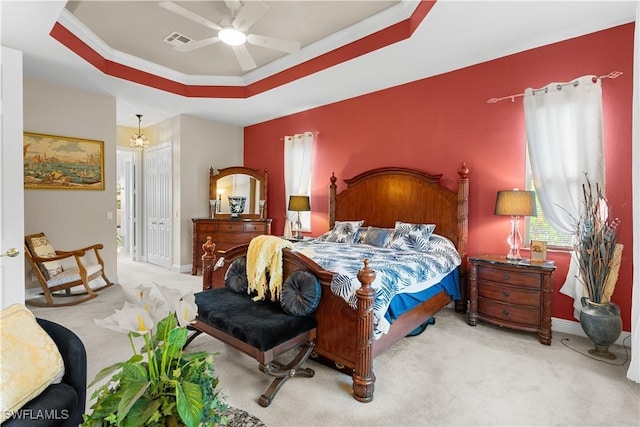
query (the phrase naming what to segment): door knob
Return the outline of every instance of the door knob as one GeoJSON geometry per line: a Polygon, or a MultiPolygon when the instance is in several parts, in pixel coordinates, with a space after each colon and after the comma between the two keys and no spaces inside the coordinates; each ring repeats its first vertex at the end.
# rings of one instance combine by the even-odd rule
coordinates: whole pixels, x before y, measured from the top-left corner
{"type": "Polygon", "coordinates": [[[0,256],[2,256],[15,257],[19,255],[19,251],[15,248],[9,248],[4,254],[0,254],[0,256]]]}

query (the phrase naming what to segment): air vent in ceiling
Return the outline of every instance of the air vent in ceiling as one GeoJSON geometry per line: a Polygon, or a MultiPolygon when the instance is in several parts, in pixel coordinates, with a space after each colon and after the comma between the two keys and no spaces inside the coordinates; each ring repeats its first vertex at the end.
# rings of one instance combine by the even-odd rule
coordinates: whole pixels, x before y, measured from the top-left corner
{"type": "Polygon", "coordinates": [[[191,40],[190,38],[184,35],[177,32],[173,32],[167,36],[164,40],[166,42],[170,44],[175,47],[179,47],[187,44],[192,41],[191,40]]]}

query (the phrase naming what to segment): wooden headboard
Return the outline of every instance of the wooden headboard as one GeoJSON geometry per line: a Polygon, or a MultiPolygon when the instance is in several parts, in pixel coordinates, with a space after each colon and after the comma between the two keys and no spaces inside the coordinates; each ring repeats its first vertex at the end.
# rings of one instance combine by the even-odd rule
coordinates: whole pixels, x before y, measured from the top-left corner
{"type": "Polygon", "coordinates": [[[335,221],[364,220],[364,226],[371,226],[393,228],[396,221],[425,224],[436,224],[435,233],[446,237],[453,241],[463,258],[466,254],[466,246],[468,238],[468,210],[469,170],[463,161],[458,171],[458,192],[452,191],[440,184],[441,174],[432,174],[407,168],[393,167],[378,168],[365,172],[344,181],[348,187],[338,194],[335,174],[330,179],[329,218],[330,229],[334,226],[335,221]]]}

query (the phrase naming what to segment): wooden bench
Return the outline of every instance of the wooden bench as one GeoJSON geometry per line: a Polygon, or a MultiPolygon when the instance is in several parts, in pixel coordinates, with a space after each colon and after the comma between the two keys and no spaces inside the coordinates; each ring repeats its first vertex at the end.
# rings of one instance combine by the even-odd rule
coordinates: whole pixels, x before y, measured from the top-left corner
{"type": "Polygon", "coordinates": [[[186,341],[185,348],[200,334],[205,333],[237,349],[255,359],[259,364],[259,370],[274,378],[268,389],[260,396],[258,403],[267,408],[285,381],[294,376],[314,377],[313,369],[301,367],[310,355],[315,345],[317,324],[314,315],[299,317],[286,314],[278,302],[264,301],[253,301],[250,295],[236,292],[226,287],[221,287],[200,292],[195,295],[198,312],[196,321],[188,327],[196,332],[186,341]],[[301,347],[287,364],[274,360],[279,356],[299,347],[301,347]]]}

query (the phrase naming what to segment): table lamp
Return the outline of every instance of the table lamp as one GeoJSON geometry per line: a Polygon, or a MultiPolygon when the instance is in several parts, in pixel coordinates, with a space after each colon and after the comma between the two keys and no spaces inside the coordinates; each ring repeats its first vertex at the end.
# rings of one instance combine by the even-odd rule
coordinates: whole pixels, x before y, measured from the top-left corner
{"type": "Polygon", "coordinates": [[[507,239],[510,249],[506,257],[508,260],[521,260],[519,250],[522,240],[519,230],[520,216],[536,216],[535,192],[531,191],[521,191],[515,189],[513,190],[498,191],[496,201],[494,215],[511,216],[511,230],[507,239]]]}
{"type": "Polygon", "coordinates": [[[297,239],[301,239],[303,238],[301,230],[302,226],[300,216],[300,212],[305,211],[310,211],[310,200],[309,196],[292,195],[289,199],[288,208],[289,211],[297,211],[297,220],[295,224],[296,228],[296,233],[294,237],[297,239]]]}

